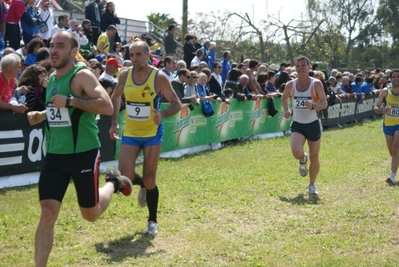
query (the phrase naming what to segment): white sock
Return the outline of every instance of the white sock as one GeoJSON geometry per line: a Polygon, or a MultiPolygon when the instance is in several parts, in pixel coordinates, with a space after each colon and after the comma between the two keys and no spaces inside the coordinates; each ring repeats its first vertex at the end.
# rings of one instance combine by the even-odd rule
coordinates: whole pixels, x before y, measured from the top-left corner
{"type": "Polygon", "coordinates": [[[393,181],[397,180],[396,179],[396,173],[391,172],[390,175],[390,179],[393,181]]]}

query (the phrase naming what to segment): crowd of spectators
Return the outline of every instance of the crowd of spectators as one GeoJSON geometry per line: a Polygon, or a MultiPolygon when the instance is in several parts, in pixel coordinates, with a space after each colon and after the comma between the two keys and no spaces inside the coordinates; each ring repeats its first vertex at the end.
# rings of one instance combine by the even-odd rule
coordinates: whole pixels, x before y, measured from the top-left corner
{"type": "MultiPolygon", "coordinates": [[[[80,45],[77,63],[86,65],[111,95],[117,81],[120,69],[132,66],[128,50],[130,43],[139,40],[147,42],[151,50],[151,58],[148,63],[158,68],[168,76],[177,95],[183,102],[200,105],[201,101],[217,101],[230,103],[232,98],[245,102],[255,100],[281,96],[287,82],[296,78],[295,68],[286,63],[281,63],[278,68],[270,68],[268,64],[252,59],[244,59],[239,62],[233,62],[230,51],[225,51],[220,55],[216,55],[216,43],[206,39],[201,45],[194,34],[187,33],[184,38],[185,42],[183,46],[184,56],[179,60],[176,53],[177,41],[173,38],[177,26],[170,24],[164,39],[165,55],[160,55],[159,45],[146,34],[133,37],[128,41],[120,39],[116,25],[121,22],[115,11],[115,3],[102,0],[89,0],[85,5],[85,20],[70,19],[67,14],[61,14],[55,23],[52,12],[49,0],[42,1],[35,7],[35,0],[0,0],[2,9],[7,11],[3,26],[0,23],[0,30],[7,45],[2,54],[3,58],[1,64],[3,76],[0,108],[24,113],[27,109],[44,109],[43,102],[48,76],[52,71],[49,59],[49,47],[53,34],[59,30],[66,30],[75,33],[80,45]],[[6,66],[5,62],[15,66],[17,57],[21,64],[21,68],[6,66]],[[24,103],[17,102],[21,95],[26,99],[24,103]]],[[[361,103],[366,96],[377,92],[389,84],[389,70],[376,69],[371,71],[358,69],[355,73],[343,72],[334,69],[329,73],[319,70],[317,64],[313,64],[309,74],[323,83],[330,107],[346,98],[356,99],[361,103]]],[[[327,117],[327,112],[321,112],[321,116],[327,117]]]]}

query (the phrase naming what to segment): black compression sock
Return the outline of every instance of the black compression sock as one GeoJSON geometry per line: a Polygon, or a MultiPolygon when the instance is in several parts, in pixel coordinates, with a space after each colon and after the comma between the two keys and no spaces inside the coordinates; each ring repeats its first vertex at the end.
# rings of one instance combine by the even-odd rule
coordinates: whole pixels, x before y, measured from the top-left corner
{"type": "Polygon", "coordinates": [[[159,192],[157,187],[154,188],[150,190],[147,190],[147,205],[149,212],[149,216],[148,221],[152,221],[157,222],[157,212],[159,196],[159,192]]]}
{"type": "Polygon", "coordinates": [[[114,193],[117,193],[119,188],[119,184],[118,180],[114,179],[111,180],[111,179],[110,179],[105,182],[111,182],[114,186],[114,193]]]}
{"type": "Polygon", "coordinates": [[[135,173],[135,176],[132,182],[133,185],[140,185],[141,187],[145,187],[143,181],[142,177],[139,174],[135,173]]]}

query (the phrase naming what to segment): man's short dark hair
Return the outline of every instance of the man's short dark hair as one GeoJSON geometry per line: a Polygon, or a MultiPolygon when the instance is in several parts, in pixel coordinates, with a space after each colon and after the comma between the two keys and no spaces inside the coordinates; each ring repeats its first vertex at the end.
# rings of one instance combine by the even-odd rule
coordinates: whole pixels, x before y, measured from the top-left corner
{"type": "Polygon", "coordinates": [[[107,89],[109,87],[113,88],[113,82],[107,79],[103,78],[99,80],[99,82],[104,89],[107,89]]]}
{"type": "Polygon", "coordinates": [[[226,58],[229,53],[230,55],[230,51],[225,51],[223,54],[223,58],[226,58]]]}
{"type": "Polygon", "coordinates": [[[259,62],[256,60],[250,60],[248,67],[250,68],[254,68],[259,65],[259,62]]]}
{"type": "Polygon", "coordinates": [[[36,61],[39,62],[42,60],[44,60],[48,58],[49,58],[50,54],[49,53],[49,48],[45,47],[41,47],[37,52],[36,57],[36,61]]]}
{"type": "Polygon", "coordinates": [[[175,25],[174,24],[170,24],[168,27],[168,31],[172,31],[175,27],[175,25]]]}
{"type": "Polygon", "coordinates": [[[64,19],[70,17],[66,14],[60,14],[62,15],[58,16],[58,22],[59,22],[64,19]]]}
{"type": "Polygon", "coordinates": [[[295,60],[295,62],[302,60],[306,60],[307,62],[308,67],[310,63],[308,62],[310,62],[308,58],[306,56],[300,55],[302,56],[298,56],[295,60]]]}
{"type": "Polygon", "coordinates": [[[182,76],[188,76],[189,74],[189,70],[187,68],[183,68],[178,71],[178,76],[184,75],[182,76]]]}
{"type": "Polygon", "coordinates": [[[174,59],[174,57],[170,56],[166,56],[164,59],[164,63],[166,64],[167,63],[171,63],[174,59]]]}
{"type": "Polygon", "coordinates": [[[196,52],[196,56],[198,57],[204,54],[204,51],[202,49],[198,49],[196,52]]]}
{"type": "Polygon", "coordinates": [[[268,71],[267,73],[269,77],[269,78],[274,77],[276,73],[273,71],[268,71]]]}

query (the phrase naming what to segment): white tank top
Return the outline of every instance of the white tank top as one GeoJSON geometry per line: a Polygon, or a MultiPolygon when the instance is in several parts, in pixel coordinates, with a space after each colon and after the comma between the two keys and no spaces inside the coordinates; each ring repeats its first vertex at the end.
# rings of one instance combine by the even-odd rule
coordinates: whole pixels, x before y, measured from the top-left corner
{"type": "Polygon", "coordinates": [[[293,121],[304,124],[310,123],[318,120],[317,111],[308,109],[304,104],[304,101],[311,100],[313,104],[318,102],[315,91],[314,86],[315,79],[310,76],[311,81],[310,82],[309,87],[306,91],[302,92],[297,91],[296,86],[298,79],[293,80],[293,89],[291,93],[292,101],[292,107],[293,111],[292,120],[293,121]]]}

